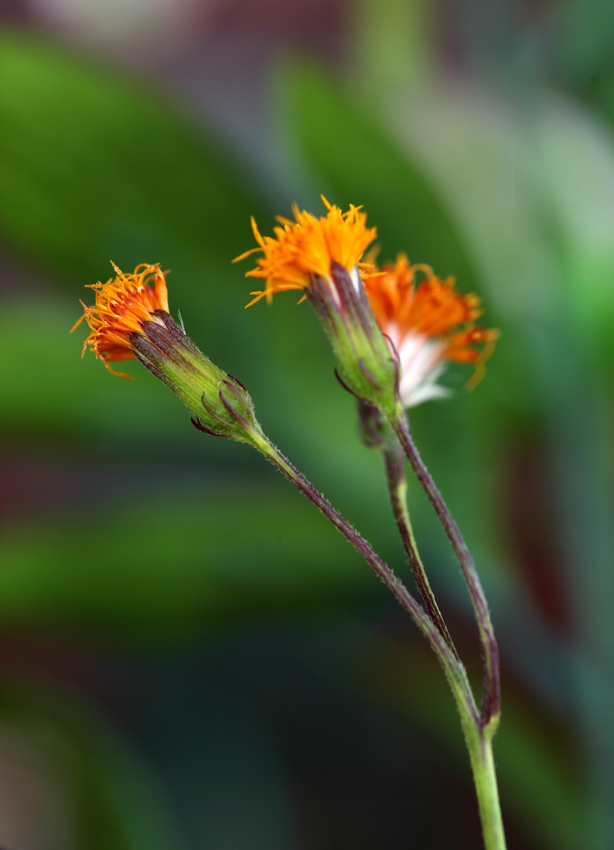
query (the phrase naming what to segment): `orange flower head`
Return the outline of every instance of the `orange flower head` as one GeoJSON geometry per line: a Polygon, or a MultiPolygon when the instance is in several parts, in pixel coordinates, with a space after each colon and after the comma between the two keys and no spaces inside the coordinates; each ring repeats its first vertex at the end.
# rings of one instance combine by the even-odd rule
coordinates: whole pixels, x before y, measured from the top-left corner
{"type": "Polygon", "coordinates": [[[247,272],[246,276],[265,280],[265,290],[250,293],[254,296],[249,306],[264,297],[270,302],[274,293],[289,290],[308,290],[315,276],[331,281],[331,262],[337,262],[352,275],[356,266],[363,266],[363,273],[368,270],[360,261],[363,254],[376,237],[376,228],[366,228],[366,214],[358,207],[352,205],[344,214],[339,207],[332,205],[322,196],[323,201],[327,209],[327,214],[318,218],[305,211],[300,211],[295,204],[293,210],[295,222],[278,216],[279,225],[275,227],[273,237],[263,237],[258,230],[255,220],[251,220],[253,232],[259,246],[235,258],[235,262],[241,260],[255,252],[263,252],[255,268],[247,272]]]}
{"type": "Polygon", "coordinates": [[[483,365],[492,352],[499,331],[485,329],[474,322],[482,313],[480,299],[474,294],[464,295],[456,290],[454,278],[440,280],[427,265],[410,265],[406,256],[400,254],[395,264],[385,266],[382,274],[368,277],[364,283],[371,307],[382,332],[389,337],[399,356],[400,366],[400,395],[404,406],[409,407],[430,399],[449,395],[448,391],[436,383],[445,368],[446,361],[475,363],[475,374],[468,385],[474,386],[482,379],[485,370],[483,365]]]}
{"type": "Polygon", "coordinates": [[[82,356],[89,345],[96,357],[102,359],[106,367],[114,374],[124,377],[131,377],[113,370],[109,363],[136,358],[132,335],[142,333],[142,323],[146,321],[161,322],[155,314],[156,309],[168,312],[168,299],[164,273],[158,264],[153,265],[144,263],[137,266],[132,274],[125,274],[112,262],[117,277],[104,283],[99,282],[90,286],[95,292],[95,305],[90,307],[81,302],[85,312],[74,326],[73,331],[85,319],[91,331],[84,343],[82,356]]]}

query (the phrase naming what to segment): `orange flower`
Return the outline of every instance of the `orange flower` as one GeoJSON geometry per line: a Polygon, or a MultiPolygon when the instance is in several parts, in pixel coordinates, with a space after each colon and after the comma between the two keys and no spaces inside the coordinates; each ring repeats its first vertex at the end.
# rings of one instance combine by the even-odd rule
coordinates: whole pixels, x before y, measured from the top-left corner
{"type": "Polygon", "coordinates": [[[247,307],[266,296],[269,303],[274,293],[289,290],[305,290],[310,288],[312,279],[316,276],[331,281],[331,261],[337,262],[352,275],[364,252],[376,237],[376,228],[366,228],[366,215],[353,205],[345,213],[322,197],[328,211],[326,215],[318,218],[294,205],[293,210],[296,222],[278,216],[279,226],[274,228],[274,237],[262,237],[252,216],[251,224],[258,246],[235,258],[235,262],[241,260],[255,252],[262,251],[263,255],[258,260],[256,268],[247,272],[246,276],[266,280],[264,291],[251,292],[255,297],[247,307]]]}
{"type": "Polygon", "coordinates": [[[85,318],[91,331],[84,343],[82,356],[88,346],[112,373],[124,377],[131,377],[111,369],[110,361],[122,361],[136,358],[133,341],[133,334],[141,334],[143,321],[161,322],[155,314],[156,309],[168,312],[168,300],[164,274],[158,264],[151,265],[144,263],[137,266],[132,274],[125,274],[112,262],[117,277],[103,284],[99,282],[90,286],[95,292],[95,306],[89,307],[82,302],[84,314],[74,326],[74,331],[85,318]]]}
{"type": "Polygon", "coordinates": [[[499,333],[495,330],[486,330],[474,323],[481,313],[480,300],[475,294],[463,295],[456,290],[453,277],[442,282],[427,265],[410,265],[405,255],[399,255],[395,264],[384,267],[383,274],[369,277],[364,282],[371,307],[382,332],[388,336],[399,355],[400,367],[400,395],[404,406],[409,407],[430,399],[448,395],[449,391],[436,383],[448,361],[475,363],[476,370],[470,384],[476,385],[484,375],[484,363],[491,353],[499,333]]]}

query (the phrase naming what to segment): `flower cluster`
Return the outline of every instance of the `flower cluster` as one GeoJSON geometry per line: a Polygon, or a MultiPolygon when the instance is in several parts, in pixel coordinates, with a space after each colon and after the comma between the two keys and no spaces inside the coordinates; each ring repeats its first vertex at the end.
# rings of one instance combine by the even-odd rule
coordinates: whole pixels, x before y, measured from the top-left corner
{"type": "Polygon", "coordinates": [[[328,333],[347,387],[362,400],[378,404],[367,384],[377,385],[384,370],[382,350],[378,345],[368,313],[374,318],[379,332],[385,336],[398,363],[397,390],[402,406],[411,407],[428,400],[449,395],[449,390],[437,383],[448,362],[474,363],[476,372],[469,385],[475,385],[483,375],[485,362],[492,350],[499,332],[482,328],[475,321],[481,313],[479,298],[474,294],[464,295],[457,290],[453,277],[442,281],[427,265],[410,265],[405,255],[380,270],[361,259],[376,237],[376,228],[366,228],[366,215],[353,205],[344,213],[323,198],[328,213],[320,218],[294,207],[295,222],[280,218],[273,237],[262,237],[253,218],[252,225],[258,246],[235,259],[240,260],[255,252],[262,252],[256,266],[245,275],[265,280],[265,290],[250,293],[255,296],[248,306],[266,296],[269,301],[274,293],[292,289],[302,290],[312,302],[328,333]],[[353,381],[347,377],[356,371],[356,363],[364,378],[353,381]],[[357,341],[355,345],[345,345],[347,336],[357,341]],[[344,286],[343,279],[349,279],[351,287],[344,286]]]}
{"type": "Polygon", "coordinates": [[[256,419],[253,402],[245,386],[211,362],[175,322],[169,312],[165,274],[158,264],[141,264],[129,275],[114,266],[116,278],[93,286],[96,304],[86,307],[75,328],[85,319],[90,331],[84,343],[116,375],[110,364],[135,358],[178,396],[191,412],[193,425],[205,433],[249,444],[261,452],[332,522],[389,588],[420,629],[441,662],[457,702],[475,776],[487,847],[505,848],[490,746],[500,715],[499,655],[488,607],[473,560],[457,526],[415,446],[404,409],[450,393],[438,382],[448,362],[471,363],[476,367],[471,384],[479,381],[499,333],[475,324],[481,313],[479,297],[458,292],[453,278],[441,279],[427,265],[411,265],[404,254],[380,270],[363,258],[377,236],[360,207],[350,206],[347,213],[323,199],[327,212],[320,218],[294,207],[295,222],[280,217],[273,236],[262,236],[252,218],[256,247],[236,259],[260,253],[255,266],[246,275],[264,281],[264,289],[252,292],[252,304],[265,297],[270,302],[274,293],[296,289],[312,305],[330,341],[337,362],[336,375],[342,385],[357,398],[359,430],[364,443],[378,452],[383,460],[392,510],[424,607],[360,534],[269,440],[256,419]],[[406,501],[405,458],[409,462],[446,533],[467,584],[479,629],[484,679],[481,707],[477,705],[464,667],[436,601],[416,545],[406,501]]]}
{"type": "MultiPolygon", "coordinates": [[[[476,367],[470,386],[479,381],[499,333],[475,324],[481,313],[480,300],[475,294],[464,295],[456,289],[454,278],[439,279],[428,265],[411,265],[404,254],[380,270],[362,258],[377,236],[376,228],[367,226],[365,212],[353,205],[345,212],[323,199],[327,213],[319,218],[294,206],[295,221],[279,217],[273,236],[262,236],[253,218],[252,227],[258,245],[235,259],[240,260],[258,251],[261,255],[247,276],[265,281],[263,290],[254,291],[249,306],[265,296],[269,302],[274,293],[297,289],[311,302],[329,337],[337,362],[337,374],[342,384],[361,401],[390,415],[397,404],[409,407],[450,394],[438,381],[449,362],[472,363],[476,367]]],[[[84,306],[84,318],[91,329],[85,343],[112,373],[110,363],[136,358],[165,381],[179,362],[184,370],[202,368],[205,358],[170,319],[165,275],[158,264],[140,264],[132,274],[125,274],[115,266],[116,279],[92,285],[96,298],[94,307],[84,306]]]]}

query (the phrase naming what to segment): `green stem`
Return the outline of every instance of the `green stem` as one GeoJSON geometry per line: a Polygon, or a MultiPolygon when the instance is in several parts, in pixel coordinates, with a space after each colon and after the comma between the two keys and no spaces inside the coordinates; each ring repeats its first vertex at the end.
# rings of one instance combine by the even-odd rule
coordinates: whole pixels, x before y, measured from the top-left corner
{"type": "Polygon", "coordinates": [[[464,729],[467,745],[469,752],[478,802],[481,823],[485,850],[505,850],[506,844],[499,798],[497,780],[492,748],[492,740],[498,724],[498,717],[493,717],[487,727],[481,731],[476,725],[464,729]]]}
{"type": "MultiPolygon", "coordinates": [[[[481,712],[477,722],[461,711],[461,721],[470,758],[477,796],[485,850],[505,850],[506,845],[499,799],[497,781],[492,749],[492,740],[499,724],[500,710],[500,685],[498,649],[484,592],[474,563],[459,529],[421,458],[411,437],[404,415],[393,426],[402,448],[432,504],[449,538],[467,583],[478,622],[484,662],[484,689],[481,712]]],[[[406,546],[411,546],[417,560],[419,561],[405,500],[405,479],[393,456],[386,456],[386,466],[391,494],[394,487],[393,509],[406,546]],[[403,505],[395,505],[395,500],[403,498],[403,505]]],[[[392,451],[389,444],[386,450],[387,455],[392,451]]],[[[427,581],[427,591],[432,593],[427,581]]],[[[411,562],[413,556],[408,552],[411,562]]]]}

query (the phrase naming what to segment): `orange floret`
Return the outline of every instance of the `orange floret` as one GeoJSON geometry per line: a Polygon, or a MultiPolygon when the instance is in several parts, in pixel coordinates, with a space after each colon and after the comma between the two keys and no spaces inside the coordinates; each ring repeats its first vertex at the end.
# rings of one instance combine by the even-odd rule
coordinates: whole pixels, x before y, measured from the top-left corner
{"type": "Polygon", "coordinates": [[[168,300],[165,275],[158,264],[151,265],[144,263],[137,266],[132,274],[125,274],[112,262],[117,277],[104,283],[99,282],[90,286],[95,292],[95,305],[90,307],[81,302],[85,313],[75,324],[71,332],[85,319],[91,331],[84,343],[82,356],[89,345],[96,357],[102,359],[111,373],[125,377],[131,376],[113,370],[108,363],[136,358],[131,340],[131,334],[142,332],[142,321],[157,321],[153,313],[157,310],[168,311],[168,300]]]}
{"type": "Polygon", "coordinates": [[[406,256],[400,253],[395,264],[385,266],[382,274],[365,278],[365,287],[371,307],[382,332],[389,336],[399,352],[409,337],[418,337],[438,345],[438,359],[459,362],[473,362],[476,366],[476,372],[470,384],[475,385],[483,377],[485,361],[491,354],[499,334],[498,330],[487,330],[474,323],[481,314],[481,300],[474,294],[464,295],[456,290],[454,277],[443,280],[436,276],[430,267],[422,264],[410,265],[406,256]]]}
{"type": "Polygon", "coordinates": [[[241,260],[255,252],[262,251],[263,255],[258,260],[256,268],[247,272],[246,276],[266,280],[264,291],[251,292],[255,297],[247,307],[266,296],[269,302],[275,292],[308,289],[313,275],[327,279],[330,275],[331,261],[336,261],[351,273],[355,266],[365,266],[359,262],[363,254],[376,237],[376,228],[366,228],[366,214],[352,204],[346,213],[322,197],[328,211],[326,215],[318,218],[294,205],[293,210],[296,222],[278,216],[279,226],[274,228],[275,237],[263,237],[258,230],[255,220],[251,220],[253,232],[259,246],[235,258],[235,262],[241,260]]]}

